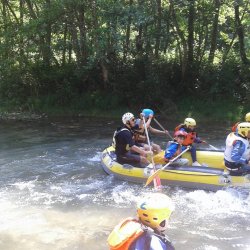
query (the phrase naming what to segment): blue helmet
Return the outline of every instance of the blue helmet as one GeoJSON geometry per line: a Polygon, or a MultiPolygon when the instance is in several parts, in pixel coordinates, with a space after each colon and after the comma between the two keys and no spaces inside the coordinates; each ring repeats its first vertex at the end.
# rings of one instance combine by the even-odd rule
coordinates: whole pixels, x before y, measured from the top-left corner
{"type": "Polygon", "coordinates": [[[154,115],[154,111],[150,109],[143,109],[142,112],[144,115],[146,119],[147,117],[148,119],[149,115],[154,115]]]}

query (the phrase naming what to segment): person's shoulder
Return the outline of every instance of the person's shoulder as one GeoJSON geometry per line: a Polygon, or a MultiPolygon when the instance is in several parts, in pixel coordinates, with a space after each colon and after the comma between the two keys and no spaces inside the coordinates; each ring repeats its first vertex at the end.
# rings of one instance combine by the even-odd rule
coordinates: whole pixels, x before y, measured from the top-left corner
{"type": "Polygon", "coordinates": [[[130,129],[126,127],[122,127],[117,133],[118,136],[123,136],[124,135],[131,134],[131,133],[130,129]]]}
{"type": "Polygon", "coordinates": [[[177,142],[173,141],[171,141],[169,145],[169,148],[174,148],[178,147],[179,144],[177,142]]]}
{"type": "Polygon", "coordinates": [[[244,145],[243,141],[239,139],[236,138],[233,142],[232,146],[233,144],[233,147],[240,147],[244,145]]]}

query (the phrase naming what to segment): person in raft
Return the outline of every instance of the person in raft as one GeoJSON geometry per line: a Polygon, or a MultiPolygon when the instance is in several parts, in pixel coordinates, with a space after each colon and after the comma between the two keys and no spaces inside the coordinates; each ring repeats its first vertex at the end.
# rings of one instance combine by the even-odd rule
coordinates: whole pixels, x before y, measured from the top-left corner
{"type": "MultiPolygon", "coordinates": [[[[165,152],[164,159],[166,163],[171,162],[171,159],[175,158],[177,156],[183,151],[183,147],[182,146],[183,142],[187,136],[187,134],[185,131],[179,130],[180,131],[176,131],[174,135],[174,141],[170,141],[168,146],[165,152]]],[[[170,164],[173,165],[179,165],[183,166],[184,165],[188,165],[189,162],[188,159],[182,158],[180,157],[170,164]]]]}
{"type": "Polygon", "coordinates": [[[247,173],[250,173],[250,145],[249,141],[250,137],[250,123],[248,122],[242,122],[244,123],[239,123],[237,127],[237,132],[232,132],[227,136],[226,141],[226,146],[224,154],[224,162],[226,167],[229,171],[231,175],[243,175],[247,173]]]}
{"type": "MultiPolygon", "coordinates": [[[[237,127],[240,122],[235,123],[232,127],[232,132],[236,132],[237,127]]],[[[250,112],[248,112],[245,116],[245,120],[246,122],[250,122],[250,112]]]]}
{"type": "Polygon", "coordinates": [[[196,121],[192,118],[187,118],[184,120],[184,124],[182,124],[178,125],[175,129],[175,133],[177,131],[184,131],[188,134],[182,144],[183,146],[183,151],[187,146],[191,146],[190,151],[191,153],[192,163],[193,161],[192,166],[201,166],[201,165],[197,160],[196,152],[196,148],[194,145],[194,143],[206,143],[200,139],[197,134],[195,130],[196,126],[196,121]]]}
{"type": "Polygon", "coordinates": [[[174,250],[175,249],[164,232],[168,228],[169,219],[174,209],[174,205],[171,199],[167,195],[160,193],[153,193],[145,197],[138,203],[137,208],[137,218],[127,218],[119,223],[113,230],[110,234],[108,238],[109,249],[113,250],[174,250]]]}
{"type": "MultiPolygon", "coordinates": [[[[153,118],[154,114],[154,111],[150,109],[143,109],[141,114],[140,112],[140,118],[136,119],[135,126],[133,129],[134,133],[134,138],[137,144],[142,146],[147,150],[149,150],[150,149],[148,145],[145,129],[144,123],[143,121],[143,117],[145,118],[145,122],[146,128],[147,128],[149,133],[149,137],[150,137],[150,133],[155,134],[161,135],[165,135],[169,132],[166,130],[164,131],[156,129],[151,126],[151,122],[153,118]]],[[[162,150],[160,146],[160,145],[157,144],[152,142],[151,145],[152,149],[154,153],[160,153],[162,150]]]]}
{"type": "Polygon", "coordinates": [[[150,154],[154,154],[150,151],[146,150],[142,147],[137,146],[133,138],[133,133],[132,129],[135,125],[135,118],[133,114],[128,112],[122,116],[122,118],[123,126],[117,129],[114,134],[113,139],[113,146],[115,147],[115,151],[117,158],[118,163],[123,164],[127,163],[128,164],[140,164],[140,167],[146,167],[150,163],[147,159],[147,155],[150,154]]]}

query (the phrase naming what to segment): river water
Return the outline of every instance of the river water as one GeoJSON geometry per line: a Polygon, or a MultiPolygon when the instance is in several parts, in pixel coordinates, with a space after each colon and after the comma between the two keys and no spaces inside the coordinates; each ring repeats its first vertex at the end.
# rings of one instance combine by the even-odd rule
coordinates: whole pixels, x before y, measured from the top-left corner
{"type": "MultiPolygon", "coordinates": [[[[105,119],[86,119],[67,118],[63,119],[46,119],[21,122],[13,121],[0,121],[0,128],[0,249],[7,250],[27,250],[31,249],[44,250],[56,249],[71,250],[107,250],[106,238],[114,226],[122,219],[128,216],[135,216],[135,204],[138,198],[146,193],[153,191],[151,187],[145,188],[139,184],[133,184],[117,180],[105,174],[101,167],[100,158],[102,150],[111,143],[111,139],[114,129],[119,125],[119,121],[112,121],[105,119]]],[[[164,187],[163,192],[169,195],[174,200],[176,208],[171,219],[168,235],[177,249],[184,250],[250,250],[250,197],[248,192],[233,189],[214,192],[164,187]]],[[[225,137],[229,130],[229,126],[208,126],[204,124],[199,128],[201,136],[217,147],[223,148],[225,137]]],[[[155,139],[164,147],[166,143],[166,138],[155,139]]],[[[168,123],[168,128],[173,128],[174,124],[168,123]]]]}

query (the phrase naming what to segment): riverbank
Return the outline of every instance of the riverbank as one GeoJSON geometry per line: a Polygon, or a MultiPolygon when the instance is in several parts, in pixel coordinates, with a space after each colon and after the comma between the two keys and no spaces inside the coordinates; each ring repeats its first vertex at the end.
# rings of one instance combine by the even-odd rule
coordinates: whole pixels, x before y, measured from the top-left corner
{"type": "MultiPolygon", "coordinates": [[[[131,112],[138,115],[143,108],[150,108],[154,110],[156,117],[159,117],[164,120],[183,120],[184,117],[192,117],[201,122],[230,122],[230,123],[241,120],[244,120],[245,113],[250,112],[250,106],[230,100],[202,100],[191,98],[186,98],[178,103],[168,100],[162,105],[143,105],[140,107],[135,107],[131,105],[131,107],[124,107],[116,105],[110,106],[85,106],[71,104],[67,106],[51,105],[52,106],[45,105],[41,105],[34,107],[28,107],[26,106],[2,104],[0,110],[0,119],[5,120],[31,120],[55,117],[59,118],[62,117],[83,117],[104,118],[119,119],[124,112],[131,112]]],[[[75,102],[79,103],[79,100],[75,102]]]]}

